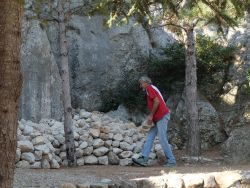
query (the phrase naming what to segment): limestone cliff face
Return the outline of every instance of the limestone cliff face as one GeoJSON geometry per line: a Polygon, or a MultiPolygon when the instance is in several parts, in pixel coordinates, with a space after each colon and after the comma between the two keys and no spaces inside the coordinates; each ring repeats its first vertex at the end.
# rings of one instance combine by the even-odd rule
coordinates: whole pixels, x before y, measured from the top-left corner
{"type": "MultiPolygon", "coordinates": [[[[93,16],[90,20],[87,16],[72,15],[68,22],[66,23],[69,54],[69,59],[71,79],[71,88],[72,104],[74,108],[84,108],[89,111],[100,110],[103,104],[112,98],[118,87],[122,87],[121,82],[125,80],[130,80],[137,79],[144,71],[145,64],[152,50],[151,41],[142,26],[136,25],[132,22],[130,24],[110,29],[103,26],[104,16],[93,16]]],[[[62,118],[61,84],[60,75],[59,43],[58,24],[54,21],[45,21],[38,18],[32,1],[27,1],[23,27],[22,64],[22,69],[24,77],[23,90],[21,102],[20,116],[25,119],[29,119],[34,121],[38,121],[42,118],[53,118],[59,120],[62,118]]],[[[156,47],[163,47],[175,40],[160,28],[151,32],[156,47]]],[[[56,2],[50,6],[56,6],[56,2]]],[[[46,5],[43,10],[46,12],[46,5]]]]}
{"type": "Polygon", "coordinates": [[[20,103],[20,116],[24,119],[28,119],[34,121],[38,121],[42,118],[54,118],[60,120],[62,117],[61,92],[62,94],[61,84],[61,80],[56,62],[55,56],[54,56],[48,39],[46,33],[46,31],[42,29],[38,20],[34,20],[30,21],[24,21],[23,42],[21,52],[22,71],[23,77],[23,86],[21,98],[20,103]]]}

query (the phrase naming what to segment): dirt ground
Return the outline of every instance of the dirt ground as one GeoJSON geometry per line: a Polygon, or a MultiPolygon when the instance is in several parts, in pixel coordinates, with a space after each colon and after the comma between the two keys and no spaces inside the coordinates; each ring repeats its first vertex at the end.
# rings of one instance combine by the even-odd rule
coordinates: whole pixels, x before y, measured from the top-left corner
{"type": "MultiPolygon", "coordinates": [[[[15,173],[14,184],[14,188],[35,187],[41,187],[45,188],[49,187],[53,188],[58,187],[63,183],[67,182],[70,183],[98,183],[112,180],[113,182],[117,182],[121,180],[127,180],[137,178],[144,178],[152,176],[157,176],[168,173],[179,173],[183,174],[190,173],[202,173],[213,172],[232,171],[239,170],[246,171],[250,171],[250,164],[234,165],[227,165],[221,162],[215,162],[190,164],[185,162],[180,159],[184,155],[182,151],[180,152],[175,152],[176,157],[178,162],[176,167],[170,169],[158,164],[153,166],[146,167],[130,166],[114,166],[110,165],[106,166],[98,165],[87,165],[79,167],[73,168],[63,168],[51,170],[49,169],[16,169],[15,173]]],[[[208,151],[204,153],[203,152],[202,156],[220,161],[221,157],[217,151],[208,151]]]]}

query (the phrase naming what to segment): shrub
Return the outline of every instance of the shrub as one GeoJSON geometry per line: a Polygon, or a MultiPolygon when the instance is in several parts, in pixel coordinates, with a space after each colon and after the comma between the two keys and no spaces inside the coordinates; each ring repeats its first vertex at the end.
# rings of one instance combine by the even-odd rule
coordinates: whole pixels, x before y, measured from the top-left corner
{"type": "Polygon", "coordinates": [[[214,84],[218,84],[218,78],[214,75],[216,75],[216,73],[222,72],[224,76],[223,81],[224,83],[228,80],[227,76],[227,72],[230,65],[231,65],[232,61],[234,58],[234,54],[236,50],[237,49],[233,46],[226,46],[228,47],[223,46],[210,38],[205,36],[198,35],[196,39],[197,68],[198,68],[197,72],[197,76],[198,84],[201,85],[214,84]]]}
{"type": "Polygon", "coordinates": [[[138,80],[133,80],[135,81],[123,83],[122,87],[121,88],[118,92],[118,103],[122,104],[127,108],[131,110],[138,109],[143,112],[146,112],[146,102],[145,97],[146,97],[145,93],[139,86],[138,80]]]}
{"type": "MultiPolygon", "coordinates": [[[[228,79],[227,76],[227,72],[231,63],[233,59],[236,48],[231,46],[227,47],[221,45],[215,41],[208,37],[202,36],[197,36],[196,47],[197,69],[197,75],[198,87],[207,94],[208,85],[215,84],[216,90],[210,90],[215,93],[221,88],[228,79]]],[[[162,54],[165,58],[163,59],[156,58],[155,56],[151,56],[147,65],[147,72],[149,76],[153,81],[155,86],[159,87],[166,101],[166,95],[168,96],[172,91],[172,87],[173,83],[180,82],[184,82],[185,78],[185,46],[181,43],[175,43],[163,49],[162,54]]],[[[145,93],[140,90],[137,80],[133,81],[129,80],[131,81],[124,82],[120,84],[120,87],[111,103],[110,102],[109,106],[117,106],[117,104],[121,104],[125,105],[128,109],[138,109],[145,110],[146,102],[144,97],[145,93]]],[[[110,97],[107,98],[111,99],[110,97]]]]}
{"type": "Polygon", "coordinates": [[[160,88],[164,95],[165,92],[162,91],[171,91],[171,86],[174,82],[179,81],[183,82],[185,77],[185,49],[183,44],[179,43],[175,43],[169,46],[164,49],[163,50],[163,54],[166,58],[167,59],[160,60],[152,56],[149,62],[148,70],[148,74],[154,82],[154,84],[160,88]]]}
{"type": "MultiPolygon", "coordinates": [[[[198,35],[196,39],[196,47],[197,69],[197,77],[198,87],[204,91],[204,93],[208,85],[217,84],[218,90],[222,87],[225,82],[228,81],[227,72],[230,65],[233,59],[236,48],[232,46],[225,47],[208,37],[204,36],[198,35]]],[[[164,49],[164,55],[167,57],[164,60],[152,59],[149,64],[148,71],[149,74],[156,84],[163,90],[171,92],[171,86],[174,82],[179,81],[184,82],[185,78],[185,49],[183,44],[179,43],[175,43],[170,46],[164,49]]]]}

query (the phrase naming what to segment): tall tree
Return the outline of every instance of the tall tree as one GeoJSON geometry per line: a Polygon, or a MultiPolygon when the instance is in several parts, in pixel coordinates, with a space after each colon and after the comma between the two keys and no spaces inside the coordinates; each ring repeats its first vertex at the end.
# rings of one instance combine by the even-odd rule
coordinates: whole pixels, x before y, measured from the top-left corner
{"type": "Polygon", "coordinates": [[[0,137],[0,188],[8,188],[12,187],[14,174],[17,141],[18,109],[19,97],[21,92],[22,80],[20,66],[20,41],[22,9],[22,5],[21,0],[1,0],[0,3],[0,69],[0,137]]]}
{"type": "Polygon", "coordinates": [[[59,23],[60,47],[61,70],[62,86],[63,96],[64,118],[64,128],[65,136],[66,152],[69,166],[74,166],[76,165],[75,146],[73,130],[72,115],[71,97],[70,92],[70,78],[69,69],[68,54],[68,50],[65,25],[65,12],[63,6],[64,5],[62,1],[58,1],[58,19],[57,19],[59,23]]]}
{"type": "Polygon", "coordinates": [[[83,2],[77,2],[72,9],[70,5],[72,2],[68,0],[61,0],[57,1],[57,7],[52,7],[53,1],[49,0],[45,0],[43,1],[37,0],[35,5],[38,15],[41,20],[46,22],[50,21],[58,23],[59,29],[59,41],[60,59],[60,63],[59,68],[62,81],[62,93],[64,113],[64,123],[65,141],[67,158],[69,166],[76,166],[76,158],[75,154],[76,150],[75,147],[73,127],[72,116],[71,94],[70,91],[70,73],[69,66],[68,47],[66,33],[66,22],[70,19],[72,14],[82,9],[87,5],[83,2]],[[49,7],[48,11],[43,11],[43,6],[49,7]],[[56,14],[53,13],[58,13],[56,14]]]}
{"type": "MultiPolygon", "coordinates": [[[[76,8],[71,9],[69,5],[70,5],[70,1],[66,0],[61,0],[57,1],[57,6],[53,7],[52,4],[53,4],[51,0],[43,0],[45,1],[36,0],[35,4],[38,16],[41,20],[46,22],[51,21],[56,23],[59,27],[59,39],[60,61],[59,69],[62,82],[62,94],[64,113],[64,129],[65,137],[66,153],[69,166],[76,166],[76,158],[75,154],[76,150],[75,147],[73,127],[72,116],[71,94],[70,91],[70,79],[68,53],[68,49],[66,33],[66,23],[70,17],[73,12],[78,10],[79,7],[76,8]],[[42,6],[47,6],[50,8],[46,11],[43,10],[42,6]],[[66,11],[65,8],[66,6],[68,6],[66,11]]],[[[81,5],[83,3],[79,3],[79,6],[81,5]]]]}
{"type": "Polygon", "coordinates": [[[215,24],[218,28],[219,31],[223,32],[224,27],[236,26],[237,24],[236,20],[243,15],[245,8],[250,4],[249,0],[170,0],[123,0],[95,0],[97,9],[110,13],[110,18],[107,23],[111,26],[115,23],[121,23],[128,22],[129,18],[133,17],[139,22],[151,27],[166,26],[173,32],[179,35],[184,39],[185,47],[185,53],[186,71],[185,84],[186,106],[188,114],[189,135],[188,144],[188,148],[187,146],[189,156],[199,157],[200,153],[200,129],[198,123],[197,94],[197,70],[195,48],[195,29],[197,26],[201,27],[208,24],[215,24]]]}

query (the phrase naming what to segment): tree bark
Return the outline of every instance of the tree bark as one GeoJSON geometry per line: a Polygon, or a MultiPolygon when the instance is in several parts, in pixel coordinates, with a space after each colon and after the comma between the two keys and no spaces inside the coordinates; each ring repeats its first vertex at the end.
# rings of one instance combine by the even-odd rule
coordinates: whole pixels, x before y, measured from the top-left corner
{"type": "Polygon", "coordinates": [[[18,112],[19,97],[21,92],[22,80],[20,66],[20,53],[21,25],[22,5],[21,1],[15,0],[2,0],[0,3],[0,71],[0,188],[8,188],[12,187],[14,174],[16,152],[17,138],[18,112]]]}
{"type": "Polygon", "coordinates": [[[65,15],[62,3],[61,1],[58,1],[59,21],[59,25],[60,45],[61,67],[62,88],[63,96],[64,117],[64,125],[65,139],[66,149],[68,164],[70,166],[76,166],[75,147],[74,137],[72,125],[72,110],[71,101],[69,77],[68,53],[67,42],[65,24],[65,15]]]}
{"type": "Polygon", "coordinates": [[[185,84],[186,102],[186,106],[188,114],[188,123],[189,127],[188,132],[189,130],[188,148],[187,146],[189,156],[199,157],[200,155],[200,130],[198,122],[197,96],[197,70],[196,59],[195,48],[194,27],[192,26],[188,26],[186,27],[185,48],[186,48],[185,53],[186,70],[185,77],[185,84]]]}

